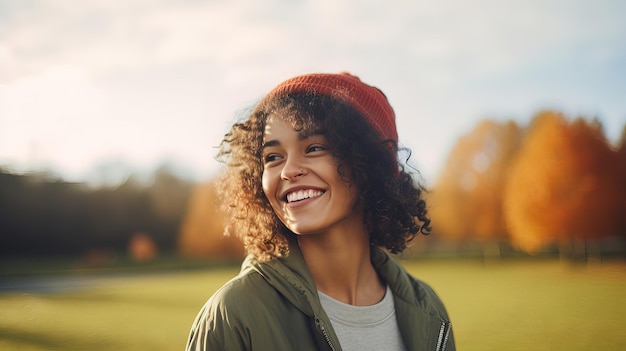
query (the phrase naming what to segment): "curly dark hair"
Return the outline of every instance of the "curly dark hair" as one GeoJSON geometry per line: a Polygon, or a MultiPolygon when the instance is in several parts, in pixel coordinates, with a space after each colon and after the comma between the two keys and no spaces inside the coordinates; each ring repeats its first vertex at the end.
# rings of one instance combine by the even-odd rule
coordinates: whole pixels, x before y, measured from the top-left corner
{"type": "Polygon", "coordinates": [[[339,160],[338,173],[344,177],[349,169],[350,180],[359,190],[357,202],[364,210],[365,225],[369,232],[371,245],[385,248],[394,253],[400,253],[418,233],[429,234],[431,229],[425,201],[422,197],[423,187],[415,182],[413,178],[398,161],[396,157],[398,147],[393,140],[381,141],[379,136],[358,112],[350,106],[334,98],[310,92],[284,95],[260,103],[245,120],[234,124],[221,143],[217,159],[227,165],[218,186],[222,206],[230,214],[225,233],[240,236],[248,253],[262,261],[288,254],[287,237],[295,235],[277,217],[262,189],[263,162],[262,157],[262,147],[265,125],[269,116],[275,116],[291,123],[301,133],[320,133],[324,135],[333,154],[339,160]]]}

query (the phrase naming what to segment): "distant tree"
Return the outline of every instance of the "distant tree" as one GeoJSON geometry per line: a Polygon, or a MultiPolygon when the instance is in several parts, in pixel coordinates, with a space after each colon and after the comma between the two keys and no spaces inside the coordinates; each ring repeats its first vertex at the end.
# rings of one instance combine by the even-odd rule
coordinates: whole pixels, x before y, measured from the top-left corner
{"type": "Polygon", "coordinates": [[[532,122],[521,149],[516,158],[505,186],[504,201],[505,216],[513,242],[520,248],[528,252],[536,252],[546,245],[553,243],[566,244],[561,247],[570,247],[575,243],[615,234],[620,210],[618,200],[623,192],[623,186],[620,182],[614,169],[617,162],[617,154],[610,148],[599,123],[578,119],[570,123],[563,115],[556,112],[547,111],[538,114],[532,122]]]}
{"type": "Polygon", "coordinates": [[[617,148],[621,151],[626,151],[626,124],[625,124],[622,130],[620,138],[618,142],[617,148]]]}
{"type": "Polygon", "coordinates": [[[621,219],[626,213],[622,200],[626,194],[626,185],[621,178],[620,164],[618,152],[609,144],[604,134],[601,123],[596,119],[589,122],[579,118],[572,122],[570,126],[572,133],[574,156],[574,169],[580,172],[580,182],[581,186],[578,192],[580,199],[579,205],[572,208],[572,215],[576,215],[579,223],[571,232],[574,238],[579,238],[597,242],[601,238],[618,235],[618,226],[621,219]]]}
{"type": "Polygon", "coordinates": [[[177,250],[177,242],[183,218],[188,209],[189,200],[193,186],[192,184],[176,176],[172,170],[166,166],[162,166],[155,171],[153,184],[147,190],[148,200],[152,217],[150,224],[146,229],[151,235],[159,247],[171,252],[177,250]]]}
{"type": "Polygon", "coordinates": [[[84,239],[83,245],[90,250],[99,249],[104,249],[122,252],[126,250],[126,246],[133,233],[140,232],[149,232],[150,223],[155,219],[152,215],[145,185],[140,183],[134,177],[129,177],[121,184],[114,188],[99,188],[91,190],[87,194],[86,214],[84,219],[87,224],[87,230],[83,233],[84,239]]]}
{"type": "MultiPolygon", "coordinates": [[[[626,125],[625,123],[617,148],[617,160],[618,164],[615,171],[619,173],[619,183],[621,184],[623,193],[619,200],[619,205],[617,206],[623,210],[620,215],[619,232],[621,235],[622,239],[626,241],[626,190],[623,188],[626,188],[626,125]]],[[[626,248],[624,251],[626,252],[626,248]]]]}
{"type": "Polygon", "coordinates": [[[81,247],[82,235],[86,230],[87,224],[85,220],[87,198],[85,192],[85,187],[81,184],[63,182],[46,174],[33,173],[24,175],[7,173],[0,173],[0,230],[1,236],[0,253],[3,257],[23,254],[27,252],[34,254],[52,254],[61,255],[71,252],[75,252],[81,247]]]}
{"type": "Polygon", "coordinates": [[[145,233],[151,237],[162,253],[175,251],[178,233],[188,200],[191,184],[177,177],[165,167],[156,172],[153,184],[143,184],[130,176],[121,185],[94,188],[82,183],[70,183],[46,174],[12,174],[0,169],[0,256],[27,256],[38,255],[75,256],[87,253],[110,252],[124,252],[132,235],[136,233],[145,233]]]}
{"type": "Polygon", "coordinates": [[[217,197],[216,187],[214,180],[206,183],[196,185],[192,190],[192,194],[189,200],[188,209],[184,217],[181,228],[178,243],[178,250],[183,256],[223,259],[231,259],[243,257],[244,252],[242,243],[238,238],[225,236],[225,227],[224,214],[220,212],[217,197]]]}
{"type": "Polygon", "coordinates": [[[518,150],[521,132],[517,124],[511,121],[500,123],[490,120],[485,120],[477,125],[474,130],[460,139],[453,149],[438,179],[430,198],[434,230],[452,240],[474,241],[480,243],[486,251],[496,248],[495,254],[499,254],[499,244],[508,240],[503,222],[501,194],[511,159],[518,150]]]}

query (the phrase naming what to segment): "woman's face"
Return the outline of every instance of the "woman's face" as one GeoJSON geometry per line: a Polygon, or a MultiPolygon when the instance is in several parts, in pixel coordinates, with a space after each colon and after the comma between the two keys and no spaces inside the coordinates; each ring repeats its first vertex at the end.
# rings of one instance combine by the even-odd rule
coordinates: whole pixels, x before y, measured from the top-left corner
{"type": "Polygon", "coordinates": [[[298,132],[293,128],[292,124],[276,117],[269,117],[265,127],[262,153],[264,168],[262,182],[264,192],[274,211],[280,219],[292,232],[302,235],[322,233],[334,230],[349,230],[351,225],[362,225],[362,212],[355,208],[357,189],[338,173],[338,161],[332,154],[327,141],[323,135],[298,132]]]}

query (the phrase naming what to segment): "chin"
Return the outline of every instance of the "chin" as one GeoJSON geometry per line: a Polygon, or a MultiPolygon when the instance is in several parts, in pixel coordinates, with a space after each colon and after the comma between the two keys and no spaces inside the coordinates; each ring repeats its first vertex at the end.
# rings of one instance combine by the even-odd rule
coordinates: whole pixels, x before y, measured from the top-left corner
{"type": "Polygon", "coordinates": [[[287,228],[295,234],[295,235],[300,236],[313,235],[318,233],[322,230],[321,229],[317,227],[305,225],[295,225],[291,224],[293,225],[287,225],[287,228]]]}

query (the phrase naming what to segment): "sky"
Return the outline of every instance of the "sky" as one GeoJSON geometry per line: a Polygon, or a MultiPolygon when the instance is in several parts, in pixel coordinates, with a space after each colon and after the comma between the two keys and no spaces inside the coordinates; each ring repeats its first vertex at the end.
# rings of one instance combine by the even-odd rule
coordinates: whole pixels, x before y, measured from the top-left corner
{"type": "Polygon", "coordinates": [[[167,163],[187,178],[203,181],[210,178],[220,167],[214,159],[216,147],[231,124],[268,91],[283,80],[303,73],[348,71],[382,90],[394,106],[401,145],[412,149],[411,163],[419,169],[426,184],[433,184],[456,140],[484,119],[514,120],[524,127],[539,110],[555,109],[571,117],[599,118],[610,141],[616,143],[626,122],[626,0],[529,0],[523,1],[477,0],[297,1],[103,0],[0,0],[0,166],[16,172],[51,171],[69,181],[118,182],[130,171],[147,172],[167,163]]]}

